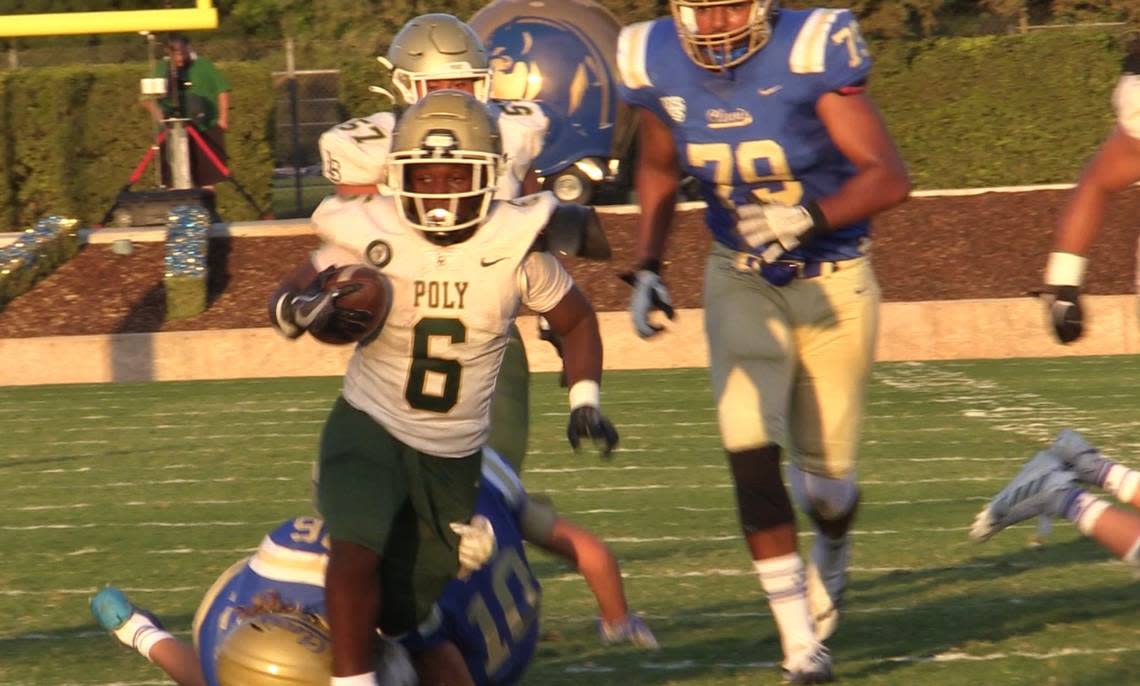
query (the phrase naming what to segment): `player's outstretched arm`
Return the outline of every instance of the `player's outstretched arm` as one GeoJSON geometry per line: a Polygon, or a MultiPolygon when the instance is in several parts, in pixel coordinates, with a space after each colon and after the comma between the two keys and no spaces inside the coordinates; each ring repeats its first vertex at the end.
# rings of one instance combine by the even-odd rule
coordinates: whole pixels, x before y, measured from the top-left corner
{"type": "Polygon", "coordinates": [[[179,686],[207,686],[198,657],[192,645],[179,640],[164,630],[153,615],[133,605],[121,591],[108,585],[90,599],[91,612],[101,627],[109,631],[123,644],[133,648],[161,669],[179,686]]]}
{"type": "Polygon", "coordinates": [[[1117,127],[1082,171],[1076,187],[1063,210],[1053,243],[1053,250],[1085,256],[1104,222],[1104,215],[1110,195],[1140,180],[1140,141],[1127,135],[1124,131],[1117,127]]]}
{"type": "Polygon", "coordinates": [[[629,308],[635,329],[642,338],[650,338],[664,328],[649,321],[650,313],[655,309],[661,310],[671,320],[674,314],[668,292],[660,276],[667,235],[673,221],[679,184],[680,167],[671,130],[661,119],[647,109],[636,108],[638,119],[638,156],[636,165],[635,182],[640,206],[635,251],[637,263],[632,271],[620,277],[634,288],[629,308]]]}
{"type": "MultiPolygon", "coordinates": [[[[641,648],[656,649],[658,644],[651,631],[640,618],[629,611],[618,561],[608,546],[593,533],[551,513],[553,521],[548,530],[544,527],[530,527],[528,533],[541,529],[541,534],[528,536],[527,540],[572,564],[585,579],[597,601],[601,617],[600,634],[607,643],[630,642],[641,648]]],[[[540,504],[530,501],[528,510],[542,508],[540,504]]]]}
{"type": "Polygon", "coordinates": [[[1087,264],[1087,253],[1104,223],[1104,215],[1111,195],[1140,180],[1140,141],[1129,135],[1118,125],[1085,168],[1063,211],[1044,273],[1045,288],[1041,292],[1048,308],[1048,316],[1058,340],[1065,344],[1077,340],[1083,334],[1083,315],[1080,300],[1080,293],[1087,264]]]}
{"type": "Polygon", "coordinates": [[[830,92],[820,97],[816,104],[816,111],[836,146],[856,168],[856,174],[848,179],[835,194],[816,200],[818,207],[830,227],[841,227],[872,216],[903,202],[909,194],[910,182],[905,165],[887,130],[881,115],[869,96],[861,92],[846,93],[830,92]]]}
{"type": "Polygon", "coordinates": [[[592,306],[577,286],[572,286],[551,310],[542,313],[553,331],[562,338],[564,350],[564,367],[569,387],[569,397],[571,412],[567,435],[572,446],[577,450],[583,437],[593,441],[601,448],[603,456],[608,456],[618,442],[618,434],[611,422],[600,413],[600,386],[603,352],[597,318],[592,306]]]}

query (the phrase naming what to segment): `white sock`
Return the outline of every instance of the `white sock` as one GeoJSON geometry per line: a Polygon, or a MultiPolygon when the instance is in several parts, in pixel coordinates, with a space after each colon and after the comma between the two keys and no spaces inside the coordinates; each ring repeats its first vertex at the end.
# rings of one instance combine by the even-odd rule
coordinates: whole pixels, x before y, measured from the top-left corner
{"type": "Polygon", "coordinates": [[[779,631],[783,653],[786,659],[813,647],[815,643],[812,617],[806,595],[804,566],[799,554],[793,552],[782,556],[754,561],[754,567],[765,592],[779,631]]]}
{"type": "Polygon", "coordinates": [[[1123,561],[1132,565],[1140,567],[1140,538],[1139,536],[1130,549],[1123,558],[1123,561]]]}
{"type": "Polygon", "coordinates": [[[154,625],[152,621],[140,612],[134,612],[122,626],[112,633],[121,642],[135,649],[150,661],[150,650],[160,641],[174,638],[171,634],[154,625]]]}
{"type": "Polygon", "coordinates": [[[1096,522],[1109,507],[1108,503],[1087,492],[1080,492],[1069,506],[1065,509],[1064,516],[1074,522],[1082,534],[1090,537],[1096,522]]]}
{"type": "Polygon", "coordinates": [[[344,677],[339,677],[333,676],[330,680],[330,686],[377,686],[377,681],[376,672],[369,672],[367,673],[344,677]]]}
{"type": "Polygon", "coordinates": [[[1121,464],[1113,464],[1106,475],[1103,486],[1105,490],[1109,492],[1120,501],[1126,503],[1131,503],[1140,488],[1140,471],[1133,470],[1121,464]]]}

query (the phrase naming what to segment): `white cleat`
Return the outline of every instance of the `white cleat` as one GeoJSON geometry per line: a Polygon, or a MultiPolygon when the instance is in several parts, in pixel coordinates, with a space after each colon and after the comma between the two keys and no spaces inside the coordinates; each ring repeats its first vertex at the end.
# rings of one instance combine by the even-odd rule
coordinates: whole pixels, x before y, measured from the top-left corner
{"type": "Polygon", "coordinates": [[[818,642],[817,644],[811,648],[784,661],[782,668],[783,679],[785,683],[798,685],[809,684],[820,684],[834,682],[834,678],[830,654],[827,648],[818,642]]]}
{"type": "Polygon", "coordinates": [[[1075,474],[1065,470],[1064,462],[1049,450],[1040,452],[1024,466],[1020,472],[998,493],[976,517],[969,535],[980,542],[984,542],[1006,527],[1038,515],[1060,515],[1065,496],[1074,486],[1075,474]]]}

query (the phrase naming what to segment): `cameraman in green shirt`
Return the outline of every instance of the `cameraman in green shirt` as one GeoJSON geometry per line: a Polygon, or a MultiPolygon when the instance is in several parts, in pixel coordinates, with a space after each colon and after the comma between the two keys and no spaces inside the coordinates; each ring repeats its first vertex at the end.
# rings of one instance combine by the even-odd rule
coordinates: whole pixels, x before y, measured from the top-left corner
{"type": "MultiPolygon", "coordinates": [[[[229,121],[230,85],[209,59],[197,55],[191,48],[189,38],[180,34],[170,34],[165,41],[166,58],[155,66],[152,77],[167,79],[167,94],[158,98],[147,97],[142,100],[142,104],[159,124],[166,118],[187,118],[204,140],[221,162],[225,162],[224,135],[229,121]]],[[[226,177],[192,139],[189,143],[191,174],[195,186],[209,188],[226,177]]],[[[168,162],[163,160],[163,184],[170,186],[170,173],[168,162]]]]}

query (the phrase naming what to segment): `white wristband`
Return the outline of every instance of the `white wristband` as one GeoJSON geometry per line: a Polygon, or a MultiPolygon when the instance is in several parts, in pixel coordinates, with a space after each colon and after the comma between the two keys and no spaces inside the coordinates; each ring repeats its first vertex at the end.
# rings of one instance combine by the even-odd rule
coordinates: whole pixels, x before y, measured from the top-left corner
{"type": "Polygon", "coordinates": [[[1044,280],[1047,285],[1054,286],[1071,286],[1078,287],[1082,285],[1088,261],[1085,257],[1072,253],[1055,251],[1050,253],[1045,271],[1044,280]]]}
{"type": "Polygon", "coordinates": [[[570,409],[573,410],[583,406],[590,406],[596,408],[600,406],[600,387],[598,382],[593,380],[581,380],[573,384],[569,390],[569,399],[570,409]]]}
{"type": "Polygon", "coordinates": [[[340,677],[332,676],[330,679],[330,686],[377,686],[378,682],[376,672],[371,672],[345,677],[340,677]]]}

